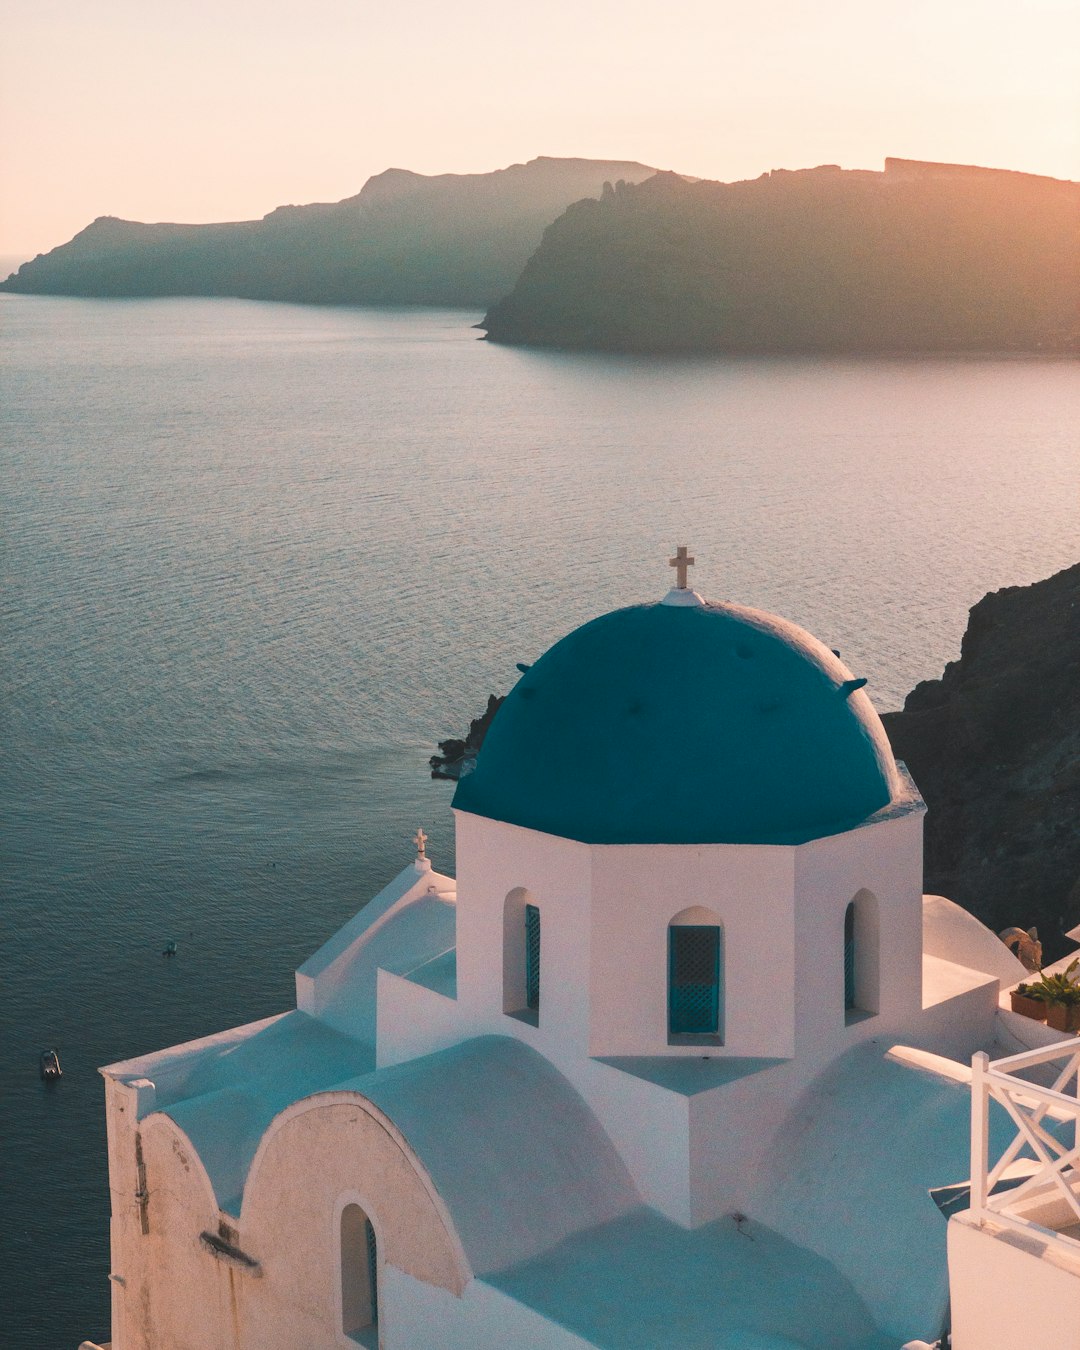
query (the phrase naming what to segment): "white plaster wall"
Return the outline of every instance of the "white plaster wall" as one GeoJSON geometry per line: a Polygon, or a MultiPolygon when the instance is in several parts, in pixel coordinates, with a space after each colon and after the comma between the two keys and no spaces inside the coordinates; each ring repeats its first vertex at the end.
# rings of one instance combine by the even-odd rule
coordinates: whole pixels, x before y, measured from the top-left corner
{"type": "Polygon", "coordinates": [[[114,1283],[112,1342],[114,1350],[234,1350],[243,1345],[242,1330],[248,1298],[258,1277],[215,1258],[199,1241],[202,1231],[217,1233],[221,1216],[208,1178],[190,1142],[172,1121],[159,1113],[148,1116],[138,1127],[138,1149],[144,1165],[146,1233],[142,1231],[139,1205],[126,1196],[113,1206],[113,1271],[124,1283],[114,1283]]]}
{"type": "Polygon", "coordinates": [[[966,1213],[951,1219],[948,1226],[948,1260],[952,1311],[952,1350],[1080,1350],[1080,1246],[1072,1257],[1061,1240],[1044,1243],[1011,1230],[977,1226],[966,1213]]]}
{"type": "MultiPolygon", "coordinates": [[[[726,871],[731,928],[744,985],[750,985],[755,964],[775,959],[768,930],[734,902],[744,891],[770,885],[783,896],[785,875],[790,932],[790,852],[720,848],[594,848],[457,811],[458,903],[458,1038],[489,1031],[519,1037],[549,1059],[584,1098],[624,1160],[644,1200],[678,1223],[691,1224],[689,1098],[596,1061],[594,1055],[702,1054],[701,1048],[667,1045],[667,926],[671,916],[719,890],[726,871]],[[502,1011],[502,927],[505,896],[518,885],[526,888],[541,911],[541,994],[539,1024],[534,1027],[502,1011]],[[594,924],[596,874],[605,890],[604,917],[594,924]],[[589,1021],[602,1008],[602,1035],[589,1021]],[[642,917],[643,906],[652,914],[649,929],[642,917]]],[[[728,1007],[744,1055],[765,1044],[791,1046],[791,1017],[779,1033],[754,1031],[754,1010],[728,1007]]],[[[431,1018],[415,997],[411,1007],[425,1017],[425,1029],[394,1035],[401,1047],[438,1048],[453,1042],[450,1024],[431,1018]]],[[[407,999],[385,979],[382,985],[397,1004],[407,999]]]]}
{"type": "Polygon", "coordinates": [[[699,904],[715,911],[724,929],[724,1043],[706,1050],[720,1056],[808,1057],[809,1072],[867,1036],[914,1032],[921,1009],[922,904],[921,812],[912,810],[796,848],[755,846],[586,846],[458,811],[458,998],[464,1026],[521,1036],[561,1067],[583,1056],[701,1055],[703,1047],[667,1043],[667,949],[669,921],[680,911],[699,904]],[[506,895],[518,886],[527,889],[542,913],[541,1004],[538,1028],[502,1012],[503,914],[506,895]],[[846,907],[861,889],[877,897],[878,932],[876,1016],[848,1026],[844,1012],[843,927],[846,907]]]}
{"type": "Polygon", "coordinates": [[[778,1165],[772,1143],[804,1081],[791,1061],[689,1099],[689,1224],[696,1227],[730,1213],[752,1213],[751,1197],[765,1175],[778,1165]]]}
{"type": "Polygon", "coordinates": [[[385,970],[379,970],[378,975],[377,1068],[383,1068],[410,1060],[456,1044],[477,1033],[464,1018],[458,1001],[385,970]]]}
{"type": "Polygon", "coordinates": [[[625,1162],[644,1201],[675,1222],[690,1226],[692,1213],[689,1159],[689,1098],[599,1062],[589,1059],[565,1069],[566,1076],[586,1101],[625,1162]]]}
{"type": "MultiPolygon", "coordinates": [[[[111,1333],[113,1350],[127,1350],[141,1345],[138,1323],[148,1296],[140,1246],[142,1240],[139,1194],[143,1184],[138,1163],[141,1153],[141,1139],[137,1143],[140,1091],[138,1087],[105,1076],[105,1101],[111,1211],[110,1224],[110,1273],[117,1277],[111,1284],[111,1333]]],[[[147,1090],[141,1094],[148,1109],[152,1109],[153,1091],[147,1080],[147,1090]]]]}
{"type": "MultiPolygon", "coordinates": [[[[282,1114],[268,1132],[252,1168],[239,1222],[220,1213],[202,1163],[182,1131],[165,1114],[153,1113],[137,1128],[146,1177],[148,1232],[141,1231],[139,1206],[124,1188],[113,1195],[113,1269],[124,1282],[114,1286],[113,1350],[326,1350],[350,1344],[340,1331],[340,1238],[338,1218],[343,1200],[358,1199],[375,1223],[382,1259],[396,1262],[421,1280],[460,1292],[471,1273],[427,1176],[400,1140],[355,1093],[324,1094],[282,1114]],[[228,1224],[229,1241],[258,1263],[254,1269],[215,1254],[200,1239],[201,1232],[219,1233],[222,1220],[228,1224]]],[[[114,1126],[117,1179],[129,1184],[133,1169],[126,1156],[129,1107],[121,1126],[114,1126]]],[[[117,1085],[117,1105],[125,1089],[117,1085]]]]}
{"type": "Polygon", "coordinates": [[[374,1040],[371,1012],[375,991],[376,974],[379,964],[407,963],[414,952],[418,960],[431,948],[431,933],[443,926],[437,921],[440,915],[452,915],[455,881],[433,870],[429,859],[423,857],[406,868],[364,906],[295,972],[298,1008],[370,1043],[374,1040]]]}
{"type": "Polygon", "coordinates": [[[385,1269],[383,1289],[389,1310],[380,1327],[380,1350],[477,1350],[481,1347],[504,1347],[508,1350],[582,1350],[592,1344],[481,1281],[471,1281],[461,1298],[417,1281],[397,1269],[385,1269]]]}
{"type": "Polygon", "coordinates": [[[937,895],[923,895],[923,949],[926,954],[938,957],[996,977],[1001,981],[1003,989],[1027,978],[1027,973],[1022,964],[1002,941],[973,915],[945,897],[937,895]]]}
{"type": "Polygon", "coordinates": [[[944,1038],[945,1022],[922,1017],[921,811],[909,809],[853,831],[795,848],[754,846],[587,846],[458,812],[458,1025],[383,979],[396,1021],[419,1014],[425,1025],[394,1033],[396,1059],[489,1030],[520,1037],[547,1057],[581,1093],[618,1149],[645,1200],[675,1221],[693,1226],[740,1207],[769,1159],[769,1143],[794,1101],[823,1066],[863,1039],[881,1037],[967,1052],[974,1037],[986,1038],[987,990],[966,998],[961,1034],[944,1038]],[[713,910],[724,927],[725,1038],[722,1046],[667,1044],[667,929],[674,915],[697,904],[713,910]],[[536,1028],[502,1012],[503,910],[507,893],[524,886],[542,911],[541,1020],[536,1028]],[[793,1059],[792,1064],[690,1098],[595,1061],[598,1056],[703,1056],[793,1059]],[[878,1015],[847,1026],[844,1012],[843,929],[845,908],[861,888],[877,898],[879,934],[878,1015]]]}
{"type": "Polygon", "coordinates": [[[870,823],[857,829],[802,845],[795,852],[796,1050],[801,1066],[812,1072],[860,1040],[888,1036],[899,1038],[917,1034],[922,1008],[922,813],[914,810],[870,823]],[[878,1008],[872,1017],[845,1023],[843,959],[845,911],[860,890],[868,890],[876,897],[878,917],[878,1008]]]}
{"type": "Polygon", "coordinates": [[[935,1001],[926,1003],[910,1040],[920,1046],[969,1066],[973,1054],[978,1050],[992,1048],[997,1038],[998,1026],[997,1016],[1000,984],[997,978],[928,955],[924,960],[924,988],[933,993],[935,1001]]]}
{"type": "Polygon", "coordinates": [[[458,879],[457,946],[458,1000],[466,1025],[497,1034],[519,1036],[560,1067],[568,1056],[587,1054],[590,933],[590,853],[586,845],[456,811],[458,879]],[[535,1027],[503,1012],[503,918],[506,895],[519,886],[529,891],[541,914],[541,984],[539,1022],[535,1027]]]}
{"type": "Polygon", "coordinates": [[[590,1052],[595,1055],[784,1056],[793,1053],[793,850],[758,846],[633,846],[592,847],[591,1017],[590,1052]],[[668,1045],[668,926],[678,912],[696,905],[713,910],[723,927],[724,981],[723,1046],[668,1045]]]}
{"type": "MultiPolygon", "coordinates": [[[[258,1288],[244,1319],[242,1350],[282,1350],[349,1343],[340,1333],[340,1234],[337,1220],[343,1201],[359,1201],[376,1230],[381,1261],[407,1269],[418,1279],[458,1292],[464,1288],[470,1274],[461,1247],[430,1180],[393,1129],[363,1100],[351,1093],[322,1094],[282,1114],[268,1133],[252,1167],[241,1216],[240,1232],[244,1248],[261,1261],[266,1295],[258,1288]]],[[[393,1319],[392,1303],[384,1308],[387,1322],[393,1319]]]]}

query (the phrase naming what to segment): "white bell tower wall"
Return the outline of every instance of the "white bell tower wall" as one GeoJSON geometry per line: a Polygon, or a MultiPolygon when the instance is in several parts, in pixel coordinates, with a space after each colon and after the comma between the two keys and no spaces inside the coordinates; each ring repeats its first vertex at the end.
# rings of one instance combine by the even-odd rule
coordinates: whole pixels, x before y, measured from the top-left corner
{"type": "Polygon", "coordinates": [[[922,804],[915,794],[860,828],[797,846],[717,845],[588,845],[457,810],[458,869],[456,1038],[447,1026],[437,1043],[488,1033],[518,1037],[547,1058],[584,1097],[626,1161],[644,1199],[677,1221],[693,1226],[736,1207],[763,1148],[798,1096],[825,1066],[864,1039],[884,1036],[918,1045],[922,1021],[922,804]],[[685,1036],[672,1032],[669,951],[672,922],[720,928],[719,1034],[685,1036]],[[529,924],[539,919],[537,1006],[529,1006],[529,924]],[[854,945],[853,969],[845,970],[848,943],[854,945]]]}
{"type": "Polygon", "coordinates": [[[562,1069],[568,1058],[584,1058],[588,1049],[591,882],[590,850],[586,845],[456,810],[457,852],[457,996],[461,1015],[471,1034],[491,1033],[518,1036],[562,1069]],[[539,1007],[530,1009],[521,996],[525,987],[526,906],[539,914],[539,1007]]]}
{"type": "Polygon", "coordinates": [[[922,803],[917,798],[910,808],[903,807],[854,830],[806,843],[794,850],[795,908],[794,918],[796,1059],[813,1072],[860,1040],[885,1035],[895,1038],[917,1036],[922,1012],[922,803]],[[850,905],[854,922],[844,923],[850,905]]]}
{"type": "Polygon", "coordinates": [[[592,847],[592,957],[590,975],[590,1053],[597,1056],[743,1056],[788,1057],[794,1052],[793,858],[791,849],[732,845],[631,845],[592,847]],[[719,982],[720,1024],[716,1038],[672,1036],[669,1032],[669,926],[688,912],[691,921],[718,924],[722,932],[719,982]]]}

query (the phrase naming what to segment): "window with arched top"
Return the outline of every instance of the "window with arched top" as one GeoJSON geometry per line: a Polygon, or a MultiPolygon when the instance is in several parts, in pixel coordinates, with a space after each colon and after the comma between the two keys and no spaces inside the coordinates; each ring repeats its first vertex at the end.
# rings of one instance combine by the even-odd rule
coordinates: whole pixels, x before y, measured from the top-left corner
{"type": "Polygon", "coordinates": [[[340,1218],[341,1308],[341,1325],[343,1334],[360,1345],[378,1347],[378,1246],[374,1227],[360,1204],[350,1203],[343,1207],[340,1218]]]}
{"type": "Polygon", "coordinates": [[[540,912],[538,907],[527,903],[525,910],[525,1001],[526,1009],[538,1015],[540,1003],[540,964],[541,942],[540,912]]]}
{"type": "Polygon", "coordinates": [[[524,887],[516,887],[508,893],[504,902],[503,925],[503,1011],[535,1026],[539,1021],[541,993],[541,913],[534,896],[524,887]]]}
{"type": "Polygon", "coordinates": [[[670,921],[668,929],[668,1037],[671,1044],[690,1043],[722,1044],[724,1032],[724,953],[723,928],[716,915],[705,907],[695,906],[681,912],[670,921]]]}
{"type": "Polygon", "coordinates": [[[861,888],[845,908],[843,926],[843,986],[845,1021],[849,1024],[879,1012],[879,925],[877,897],[868,890],[861,888]]]}

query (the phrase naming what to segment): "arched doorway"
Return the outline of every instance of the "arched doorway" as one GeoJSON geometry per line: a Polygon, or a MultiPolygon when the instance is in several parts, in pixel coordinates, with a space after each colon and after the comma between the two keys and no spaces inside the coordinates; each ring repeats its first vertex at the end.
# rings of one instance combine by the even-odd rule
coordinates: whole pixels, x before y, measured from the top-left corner
{"type": "Polygon", "coordinates": [[[378,1344],[378,1250],[376,1234],[370,1219],[360,1205],[351,1202],[342,1208],[340,1222],[341,1295],[341,1324],[343,1333],[358,1344],[375,1348],[378,1344]]]}

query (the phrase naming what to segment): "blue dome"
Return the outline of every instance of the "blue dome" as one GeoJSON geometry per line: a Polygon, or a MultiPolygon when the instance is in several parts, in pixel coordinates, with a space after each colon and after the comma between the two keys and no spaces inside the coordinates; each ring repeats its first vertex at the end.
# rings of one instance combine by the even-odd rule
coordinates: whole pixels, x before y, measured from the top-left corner
{"type": "Polygon", "coordinates": [[[582,626],[555,644],[519,680],[498,711],[472,773],[460,781],[452,805],[467,812],[590,844],[797,844],[850,829],[897,798],[899,775],[879,717],[864,693],[851,691],[851,674],[836,656],[807,632],[777,617],[731,604],[701,603],[638,605],[609,613],[582,626]]]}

